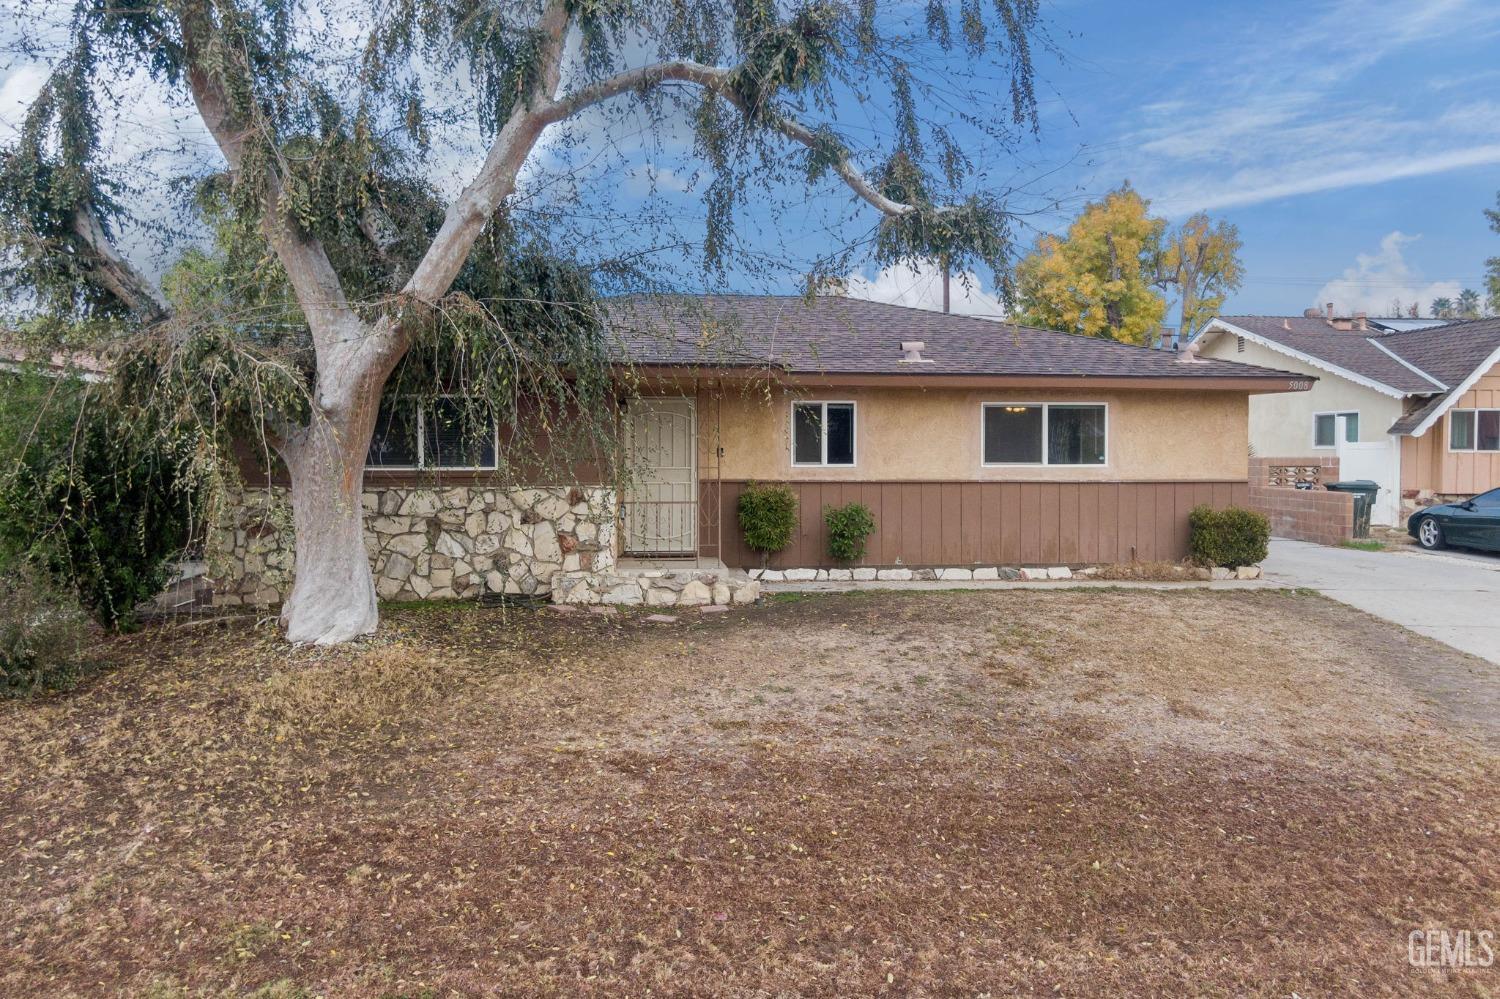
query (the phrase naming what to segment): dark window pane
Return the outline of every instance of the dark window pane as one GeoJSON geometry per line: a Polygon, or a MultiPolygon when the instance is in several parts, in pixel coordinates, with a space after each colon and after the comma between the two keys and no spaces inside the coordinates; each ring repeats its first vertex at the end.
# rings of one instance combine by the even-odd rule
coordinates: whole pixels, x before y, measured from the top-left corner
{"type": "Polygon", "coordinates": [[[827,433],[828,437],[827,460],[828,465],[854,465],[854,407],[850,404],[829,404],[826,408],[827,433]]]}
{"type": "Polygon", "coordinates": [[[1479,450],[1490,451],[1500,450],[1500,410],[1482,410],[1478,412],[1477,426],[1478,424],[1477,445],[1479,450]]]}
{"type": "Polygon", "coordinates": [[[418,464],[416,411],[416,405],[409,401],[396,402],[382,402],[367,458],[367,467],[414,467],[418,464]]]}
{"type": "Polygon", "coordinates": [[[1450,430],[1450,449],[1457,450],[1470,450],[1474,445],[1475,413],[1471,411],[1455,411],[1449,416],[1450,430]]]}
{"type": "Polygon", "coordinates": [[[1496,489],[1472,498],[1477,507],[1489,511],[1500,509],[1500,489],[1496,489]]]}
{"type": "Polygon", "coordinates": [[[495,463],[495,445],[493,427],[488,421],[481,422],[459,399],[438,399],[428,408],[425,424],[425,466],[431,468],[454,468],[493,467],[495,463]]]}
{"type": "Polygon", "coordinates": [[[1336,418],[1331,413],[1315,416],[1315,447],[1335,447],[1336,418]]]}
{"type": "Polygon", "coordinates": [[[1042,463],[1042,408],[1032,406],[989,406],[984,409],[984,461],[991,464],[1010,463],[1042,463]]]}
{"type": "Polygon", "coordinates": [[[1053,406],[1048,409],[1048,463],[1059,465],[1101,465],[1105,463],[1105,409],[1098,406],[1053,406]]]}
{"type": "Polygon", "coordinates": [[[796,404],[794,408],[794,461],[798,463],[819,464],[822,460],[822,429],[821,406],[816,404],[796,404]]]}

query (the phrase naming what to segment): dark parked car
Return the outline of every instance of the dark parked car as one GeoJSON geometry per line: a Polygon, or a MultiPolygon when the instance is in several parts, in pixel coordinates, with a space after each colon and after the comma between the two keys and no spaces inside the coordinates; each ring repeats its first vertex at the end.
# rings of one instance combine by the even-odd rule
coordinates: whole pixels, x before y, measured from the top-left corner
{"type": "Polygon", "coordinates": [[[1455,546],[1500,552],[1500,489],[1494,489],[1465,501],[1422,509],[1413,514],[1408,521],[1408,531],[1425,549],[1436,549],[1448,546],[1455,546]]]}

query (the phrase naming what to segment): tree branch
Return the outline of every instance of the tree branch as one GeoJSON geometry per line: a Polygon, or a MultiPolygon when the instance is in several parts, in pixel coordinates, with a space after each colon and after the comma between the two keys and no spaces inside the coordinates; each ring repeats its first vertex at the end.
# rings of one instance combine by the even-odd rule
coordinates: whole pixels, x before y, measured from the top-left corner
{"type": "Polygon", "coordinates": [[[98,280],[134,313],[149,324],[167,318],[169,311],[158,291],[116,248],[109,238],[96,212],[89,206],[80,206],[74,213],[72,223],[73,231],[91,251],[98,263],[92,270],[98,280]]]}
{"type": "MultiPolygon", "coordinates": [[[[714,93],[747,113],[748,105],[729,85],[736,70],[712,66],[688,60],[673,60],[625,71],[582,89],[549,105],[542,113],[548,124],[559,122],[590,106],[629,92],[642,92],[668,81],[694,83],[714,93]]],[[[846,156],[840,156],[832,168],[857,196],[887,216],[898,217],[917,211],[916,206],[885,197],[846,156]]],[[[818,138],[813,130],[799,122],[777,114],[764,125],[811,149],[821,148],[818,138]]]]}
{"type": "MultiPolygon", "coordinates": [[[[297,231],[280,213],[281,179],[274,167],[268,166],[262,184],[262,229],[282,265],[311,330],[320,377],[354,361],[354,352],[366,349],[364,325],[347,300],[339,278],[319,241],[297,231]]],[[[224,156],[231,171],[239,171],[253,124],[238,121],[220,82],[208,67],[214,60],[207,58],[214,27],[207,11],[196,4],[179,15],[188,66],[187,77],[190,93],[205,125],[224,156]]],[[[326,396],[321,387],[318,403],[327,410],[347,401],[326,396]]]]}

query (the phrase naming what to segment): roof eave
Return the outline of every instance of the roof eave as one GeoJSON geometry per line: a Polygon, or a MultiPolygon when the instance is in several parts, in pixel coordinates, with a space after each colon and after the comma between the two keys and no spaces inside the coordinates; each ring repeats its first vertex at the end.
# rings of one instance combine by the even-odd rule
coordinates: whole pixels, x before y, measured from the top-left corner
{"type": "Polygon", "coordinates": [[[1403,391],[1296,349],[1217,318],[1210,322],[1196,338],[1194,342],[1207,338],[1211,332],[1225,332],[1240,336],[1276,352],[1298,359],[1314,367],[1385,395],[1402,400],[1413,393],[1403,391]]]}
{"type": "Polygon", "coordinates": [[[1500,348],[1496,348],[1480,365],[1476,366],[1464,380],[1450,392],[1444,401],[1415,428],[1408,436],[1421,437],[1464,395],[1487,373],[1497,364],[1500,364],[1500,348]]]}
{"type": "Polygon", "coordinates": [[[747,381],[765,379],[792,386],[825,387],[978,388],[1046,388],[1157,389],[1191,391],[1240,391],[1254,394],[1309,390],[1317,378],[1304,375],[1178,375],[992,374],[925,372],[924,373],[792,371],[764,366],[727,366],[668,364],[637,364],[634,369],[649,379],[688,381],[747,381]]]}

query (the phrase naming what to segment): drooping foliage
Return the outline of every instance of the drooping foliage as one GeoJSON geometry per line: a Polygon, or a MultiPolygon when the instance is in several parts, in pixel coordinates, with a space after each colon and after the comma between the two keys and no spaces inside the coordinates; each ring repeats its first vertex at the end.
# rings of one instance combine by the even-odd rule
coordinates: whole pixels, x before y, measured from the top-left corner
{"type": "Polygon", "coordinates": [[[29,565],[46,574],[57,588],[70,592],[98,622],[113,629],[134,623],[137,604],[159,593],[190,540],[190,492],[184,481],[192,462],[191,446],[178,438],[175,447],[136,419],[103,402],[111,388],[66,373],[46,375],[23,371],[0,373],[0,572],[14,573],[29,565]]]}

